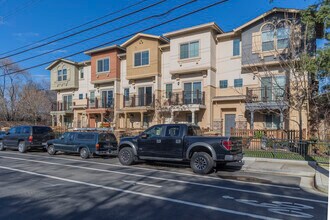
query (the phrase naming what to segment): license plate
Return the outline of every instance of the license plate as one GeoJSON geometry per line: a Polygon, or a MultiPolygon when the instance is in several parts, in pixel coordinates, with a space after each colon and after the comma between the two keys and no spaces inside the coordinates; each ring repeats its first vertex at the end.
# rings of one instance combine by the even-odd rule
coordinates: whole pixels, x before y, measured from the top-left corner
{"type": "Polygon", "coordinates": [[[41,144],[44,146],[46,146],[48,144],[45,142],[41,144]]]}

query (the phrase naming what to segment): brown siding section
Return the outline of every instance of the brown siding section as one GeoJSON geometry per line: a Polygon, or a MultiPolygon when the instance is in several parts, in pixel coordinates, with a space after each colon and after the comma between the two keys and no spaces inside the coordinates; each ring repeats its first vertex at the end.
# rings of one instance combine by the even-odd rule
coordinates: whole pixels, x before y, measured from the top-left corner
{"type": "Polygon", "coordinates": [[[154,39],[145,37],[140,37],[126,48],[127,56],[126,55],[127,63],[127,79],[133,79],[144,78],[157,75],[160,71],[160,61],[161,61],[160,57],[161,57],[160,53],[159,48],[158,48],[160,44],[158,39],[154,39]],[[135,52],[146,51],[144,50],[149,50],[149,65],[144,66],[140,67],[134,67],[134,54],[135,52]]]}
{"type": "Polygon", "coordinates": [[[91,54],[91,81],[109,80],[118,79],[120,78],[120,61],[117,55],[118,55],[118,50],[116,49],[112,49],[112,50],[101,52],[91,54]],[[101,59],[104,58],[110,58],[110,72],[101,73],[97,74],[97,60],[101,59]]]}

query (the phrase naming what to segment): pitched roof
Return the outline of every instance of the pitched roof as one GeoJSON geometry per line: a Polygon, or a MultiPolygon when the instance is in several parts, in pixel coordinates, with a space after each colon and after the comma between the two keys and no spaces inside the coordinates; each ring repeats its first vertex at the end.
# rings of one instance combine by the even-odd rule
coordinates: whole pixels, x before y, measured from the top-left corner
{"type": "Polygon", "coordinates": [[[55,61],[48,66],[47,65],[46,70],[49,70],[53,68],[53,66],[61,62],[63,62],[68,63],[73,65],[77,65],[79,63],[65,59],[59,59],[55,61]]]}
{"type": "Polygon", "coordinates": [[[86,51],[84,53],[88,55],[91,55],[93,53],[101,52],[114,49],[118,49],[123,51],[124,52],[126,51],[125,48],[122,47],[118,45],[111,45],[111,46],[100,48],[95,49],[86,51]]]}
{"type": "Polygon", "coordinates": [[[164,43],[169,43],[169,41],[165,38],[161,36],[147,34],[141,33],[139,33],[135,35],[131,38],[122,44],[121,43],[121,47],[126,47],[130,44],[137,39],[141,37],[145,37],[149,38],[158,39],[158,40],[163,42],[164,43]]]}
{"type": "Polygon", "coordinates": [[[225,32],[214,22],[209,22],[211,23],[207,23],[191,27],[182,29],[176,31],[165,33],[164,36],[168,38],[175,36],[176,36],[189,33],[198,31],[206,29],[211,29],[215,30],[218,34],[223,33],[225,32]]]}
{"type": "Polygon", "coordinates": [[[238,31],[246,27],[263,18],[273,13],[278,12],[296,13],[300,13],[302,11],[297,9],[280,8],[276,8],[276,7],[266,12],[251,20],[242,25],[232,31],[238,31]]]}

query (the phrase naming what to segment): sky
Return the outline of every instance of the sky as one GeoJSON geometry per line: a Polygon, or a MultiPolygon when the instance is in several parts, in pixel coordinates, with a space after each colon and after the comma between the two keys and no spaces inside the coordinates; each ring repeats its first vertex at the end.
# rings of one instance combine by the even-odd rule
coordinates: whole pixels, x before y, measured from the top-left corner
{"type": "MultiPolygon", "coordinates": [[[[142,0],[0,0],[0,54],[16,49],[69,29],[141,1],[142,0]]],[[[200,8],[217,1],[218,0],[198,0],[167,15],[137,23],[137,24],[110,33],[74,46],[62,49],[57,49],[67,45],[119,27],[144,18],[162,13],[178,5],[192,0],[165,0],[160,4],[130,16],[125,16],[123,18],[91,30],[63,40],[52,43],[46,46],[29,50],[24,53],[10,57],[14,62],[53,50],[54,52],[32,59],[18,63],[22,69],[28,68],[32,66],[51,61],[81,51],[89,49],[108,42],[115,41],[108,45],[117,44],[121,44],[129,38],[116,41],[115,40],[129,34],[133,34],[151,26],[200,8]]],[[[303,9],[312,4],[317,0],[275,0],[271,3],[267,0],[229,0],[212,8],[186,17],[181,19],[147,31],[143,33],[159,35],[172,31],[205,23],[211,22],[215,22],[226,32],[231,30],[243,24],[265,12],[275,7],[303,9]]],[[[160,1],[161,0],[146,0],[140,4],[121,12],[104,18],[81,28],[61,35],[48,41],[52,40],[118,17],[160,1]]],[[[28,70],[35,80],[49,80],[49,71],[45,69],[49,64],[45,64],[40,67],[28,70]]],[[[81,53],[75,56],[66,58],[77,62],[90,59],[88,56],[81,53]]]]}

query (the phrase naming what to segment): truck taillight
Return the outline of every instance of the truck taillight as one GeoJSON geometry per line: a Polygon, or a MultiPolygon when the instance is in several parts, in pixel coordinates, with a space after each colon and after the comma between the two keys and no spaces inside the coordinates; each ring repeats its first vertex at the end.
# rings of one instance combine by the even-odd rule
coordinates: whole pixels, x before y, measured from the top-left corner
{"type": "Polygon", "coordinates": [[[229,151],[231,150],[232,146],[232,142],[230,140],[226,141],[226,140],[222,142],[223,146],[229,151]]]}
{"type": "Polygon", "coordinates": [[[99,151],[100,145],[98,142],[95,146],[97,151],[98,149],[99,151]]]}
{"type": "Polygon", "coordinates": [[[31,143],[33,140],[33,136],[29,136],[28,141],[31,143]]]}

